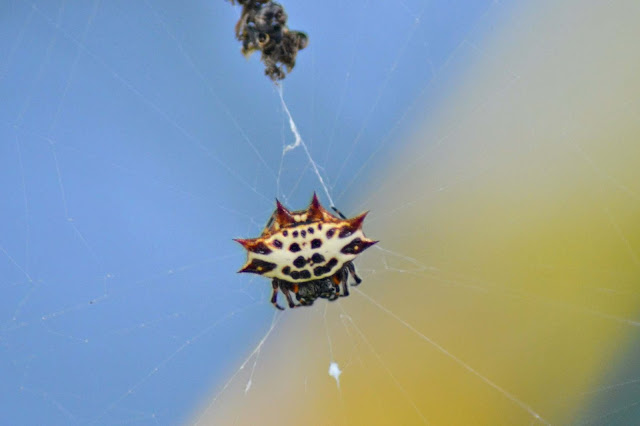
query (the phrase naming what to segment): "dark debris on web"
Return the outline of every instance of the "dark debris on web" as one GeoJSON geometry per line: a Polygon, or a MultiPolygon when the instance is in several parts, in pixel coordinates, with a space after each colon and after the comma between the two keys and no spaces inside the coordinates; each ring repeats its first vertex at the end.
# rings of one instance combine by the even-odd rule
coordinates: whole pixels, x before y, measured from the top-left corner
{"type": "Polygon", "coordinates": [[[247,57],[257,51],[261,51],[261,59],[265,66],[265,74],[275,82],[283,79],[294,68],[298,51],[304,49],[308,43],[308,38],[305,32],[290,30],[287,25],[288,16],[283,6],[278,3],[268,0],[230,0],[232,4],[238,4],[242,6],[242,13],[235,27],[236,38],[242,42],[242,53],[247,57]]]}

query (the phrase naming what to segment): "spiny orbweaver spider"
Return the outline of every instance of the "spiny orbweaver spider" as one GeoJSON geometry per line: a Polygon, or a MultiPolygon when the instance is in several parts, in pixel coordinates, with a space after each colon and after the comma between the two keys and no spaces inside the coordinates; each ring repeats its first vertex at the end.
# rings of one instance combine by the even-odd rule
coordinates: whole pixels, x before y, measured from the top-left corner
{"type": "Polygon", "coordinates": [[[278,289],[284,294],[290,308],[312,305],[316,298],[324,298],[331,301],[349,295],[348,286],[349,275],[353,276],[356,285],[361,283],[352,261],[366,249],[377,242],[366,238],[362,230],[362,225],[367,212],[348,220],[340,211],[333,207],[338,216],[332,214],[321,206],[315,193],[307,210],[289,211],[276,199],[276,209],[267,223],[260,237],[252,239],[234,239],[248,251],[247,262],[238,272],[253,273],[272,278],[272,293],[271,302],[277,309],[284,310],[277,302],[278,289]],[[299,304],[294,303],[290,292],[294,293],[299,304]]]}

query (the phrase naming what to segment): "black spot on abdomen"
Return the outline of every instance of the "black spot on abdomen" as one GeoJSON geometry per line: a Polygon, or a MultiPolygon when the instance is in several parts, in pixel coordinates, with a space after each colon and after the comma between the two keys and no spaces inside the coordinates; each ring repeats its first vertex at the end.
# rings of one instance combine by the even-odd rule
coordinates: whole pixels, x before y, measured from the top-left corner
{"type": "Polygon", "coordinates": [[[344,227],[346,228],[342,228],[339,234],[339,238],[346,238],[352,235],[353,231],[353,229],[348,227],[344,227]]]}
{"type": "Polygon", "coordinates": [[[307,262],[305,258],[303,256],[299,256],[293,261],[293,265],[297,267],[297,268],[301,268],[305,266],[307,262]]]}
{"type": "Polygon", "coordinates": [[[329,269],[324,266],[318,266],[313,269],[314,276],[318,277],[327,273],[331,270],[329,269]]]}
{"type": "Polygon", "coordinates": [[[293,252],[294,253],[299,252],[301,250],[299,245],[297,244],[299,243],[292,243],[289,247],[289,251],[293,252]]]}
{"type": "Polygon", "coordinates": [[[338,261],[336,258],[332,258],[323,266],[318,266],[313,270],[316,277],[329,273],[338,263],[338,261]]]}
{"type": "Polygon", "coordinates": [[[360,253],[372,245],[376,243],[375,241],[363,241],[359,238],[355,238],[355,239],[341,249],[341,253],[346,254],[358,254],[360,253]]]}
{"type": "Polygon", "coordinates": [[[313,239],[311,242],[311,248],[314,249],[320,248],[322,245],[322,241],[319,239],[313,239]]]}
{"type": "Polygon", "coordinates": [[[243,268],[238,272],[243,272],[259,274],[261,275],[271,271],[276,268],[277,264],[258,259],[253,259],[251,263],[243,268]]]}
{"type": "Polygon", "coordinates": [[[311,273],[307,270],[304,270],[300,271],[300,278],[303,279],[307,279],[311,278],[311,273]]]}
{"type": "Polygon", "coordinates": [[[260,241],[260,242],[249,248],[249,251],[259,254],[269,254],[273,251],[272,250],[268,248],[264,242],[260,241]]]}

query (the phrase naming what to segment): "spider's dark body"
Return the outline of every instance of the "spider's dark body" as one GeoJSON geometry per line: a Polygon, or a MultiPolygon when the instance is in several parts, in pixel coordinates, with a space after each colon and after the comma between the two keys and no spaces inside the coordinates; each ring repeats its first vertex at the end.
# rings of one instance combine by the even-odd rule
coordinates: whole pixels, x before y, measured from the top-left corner
{"type": "Polygon", "coordinates": [[[322,207],[315,194],[308,209],[290,212],[278,200],[276,209],[267,224],[260,237],[252,239],[236,239],[248,252],[247,262],[239,272],[255,273],[272,279],[273,292],[271,301],[278,309],[282,309],[277,302],[278,289],[284,294],[291,308],[302,305],[311,305],[316,298],[324,298],[334,300],[340,296],[348,296],[348,278],[351,274],[358,285],[362,280],[357,276],[352,260],[366,249],[377,242],[367,239],[361,229],[366,213],[350,219],[335,216],[322,207]],[[300,305],[294,303],[291,293],[295,294],[300,305]]]}
{"type": "MultiPolygon", "coordinates": [[[[274,278],[272,281],[272,285],[276,294],[278,289],[286,295],[288,291],[294,293],[297,301],[304,306],[311,306],[317,298],[323,298],[332,301],[338,298],[340,294],[331,278],[327,278],[309,281],[302,284],[294,283],[274,278]]],[[[277,302],[271,301],[277,307],[281,309],[277,302]]]]}

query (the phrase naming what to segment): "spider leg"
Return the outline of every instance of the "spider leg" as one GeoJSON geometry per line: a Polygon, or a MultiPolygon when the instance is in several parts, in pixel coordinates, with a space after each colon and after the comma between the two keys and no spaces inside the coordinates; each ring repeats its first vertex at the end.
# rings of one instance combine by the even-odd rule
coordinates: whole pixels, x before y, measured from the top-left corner
{"type": "Polygon", "coordinates": [[[275,216],[275,211],[270,217],[267,222],[265,226],[265,230],[266,229],[270,228],[275,220],[276,214],[275,216]]]}
{"type": "Polygon", "coordinates": [[[335,288],[337,296],[341,297],[345,297],[349,296],[349,292],[347,284],[348,280],[348,273],[346,267],[344,267],[339,270],[332,277],[332,281],[335,288]],[[342,284],[342,294],[340,287],[342,284]]]}
{"type": "Polygon", "coordinates": [[[276,279],[272,280],[272,289],[273,289],[272,293],[271,302],[276,308],[280,310],[284,310],[277,302],[277,297],[279,285],[278,286],[278,281],[279,280],[276,279]]]}
{"type": "Polygon", "coordinates": [[[355,280],[356,283],[353,285],[355,286],[359,285],[362,281],[362,279],[357,275],[355,265],[350,261],[345,264],[345,265],[348,269],[348,270],[351,274],[355,280]]]}
{"type": "Polygon", "coordinates": [[[341,296],[340,289],[340,285],[341,279],[340,274],[341,270],[340,270],[330,278],[335,291],[336,298],[341,296]]]}
{"type": "Polygon", "coordinates": [[[299,294],[299,288],[300,288],[298,284],[293,284],[291,291],[295,294],[296,299],[299,303],[300,304],[295,307],[302,306],[310,306],[314,303],[314,299],[308,299],[304,297],[299,294]]]}
{"type": "Polygon", "coordinates": [[[314,301],[314,299],[309,299],[301,298],[300,300],[299,298],[300,304],[300,305],[305,306],[309,306],[313,305],[314,301]]]}
{"type": "Polygon", "coordinates": [[[281,287],[281,290],[282,292],[285,296],[287,300],[288,304],[290,308],[294,308],[297,306],[293,301],[289,288],[285,287],[281,287]]]}
{"type": "Polygon", "coordinates": [[[346,220],[347,220],[347,217],[338,209],[334,206],[331,206],[332,209],[338,214],[341,219],[346,220]]]}
{"type": "Polygon", "coordinates": [[[297,284],[289,282],[282,280],[278,280],[277,282],[280,290],[285,296],[287,300],[289,307],[293,308],[297,306],[293,301],[291,294],[291,290],[294,290],[294,292],[297,292],[298,288],[297,284]]]}
{"type": "Polygon", "coordinates": [[[348,274],[347,269],[343,268],[340,272],[341,272],[341,280],[343,292],[343,297],[345,297],[349,296],[348,283],[348,274]]]}

